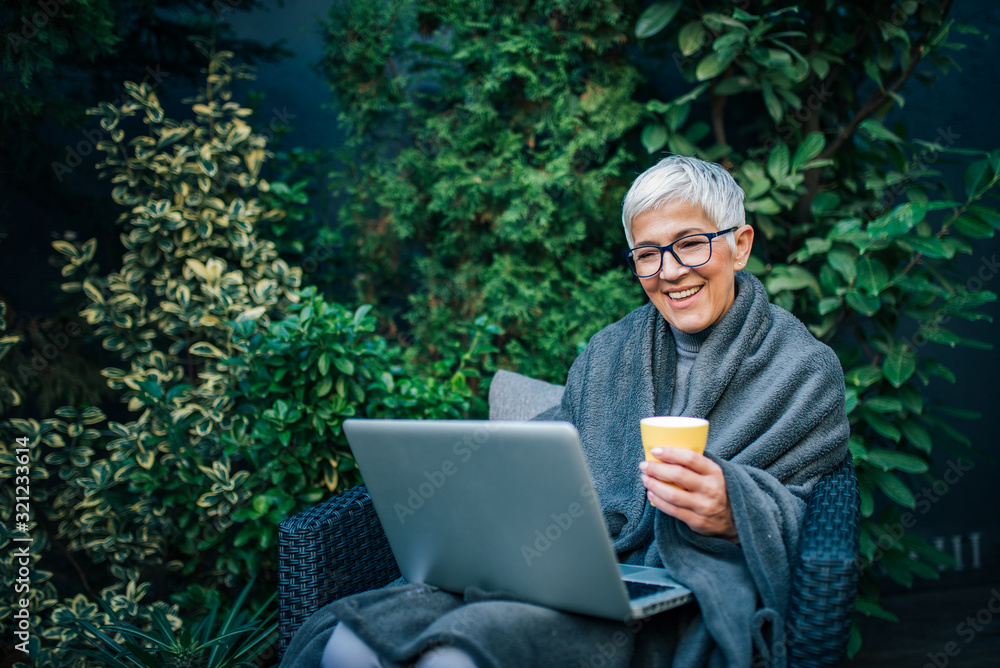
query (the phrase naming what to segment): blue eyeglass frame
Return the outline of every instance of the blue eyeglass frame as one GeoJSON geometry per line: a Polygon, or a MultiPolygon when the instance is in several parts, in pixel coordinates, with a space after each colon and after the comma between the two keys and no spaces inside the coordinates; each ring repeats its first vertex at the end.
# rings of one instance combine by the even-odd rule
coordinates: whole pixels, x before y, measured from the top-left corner
{"type": "Polygon", "coordinates": [[[702,266],[710,261],[712,256],[712,241],[716,238],[737,230],[740,226],[736,226],[717,232],[701,233],[684,236],[665,246],[647,245],[639,246],[628,250],[623,253],[623,258],[625,262],[629,267],[631,272],[638,278],[648,278],[654,276],[662,270],[664,253],[668,251],[679,265],[691,268],[702,266]],[[685,264],[678,256],[673,249],[674,245],[686,239],[693,237],[702,237],[700,236],[708,237],[709,249],[709,258],[704,262],[694,265],[685,264]],[[660,261],[656,271],[645,276],[639,275],[629,262],[629,256],[638,250],[645,248],[657,248],[660,252],[660,261]]]}

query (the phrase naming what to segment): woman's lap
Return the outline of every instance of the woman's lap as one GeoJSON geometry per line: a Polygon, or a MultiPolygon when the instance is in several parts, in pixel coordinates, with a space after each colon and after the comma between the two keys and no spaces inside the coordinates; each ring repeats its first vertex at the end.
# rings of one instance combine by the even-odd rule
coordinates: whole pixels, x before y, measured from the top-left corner
{"type": "Polygon", "coordinates": [[[628,623],[560,612],[549,608],[472,591],[460,596],[423,586],[408,585],[350,596],[334,605],[339,618],[382,657],[400,663],[411,661],[432,646],[454,646],[469,654],[478,666],[539,665],[608,668],[629,666],[636,634],[643,625],[639,622],[628,623]]]}

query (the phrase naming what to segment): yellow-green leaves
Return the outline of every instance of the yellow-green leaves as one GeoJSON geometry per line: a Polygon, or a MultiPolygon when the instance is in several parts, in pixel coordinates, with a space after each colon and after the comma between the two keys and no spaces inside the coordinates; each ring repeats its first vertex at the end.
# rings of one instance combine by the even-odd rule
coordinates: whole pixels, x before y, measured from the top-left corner
{"type": "Polygon", "coordinates": [[[656,34],[666,28],[682,7],[682,0],[664,0],[654,3],[645,9],[636,23],[635,34],[637,38],[644,39],[656,34]]]}

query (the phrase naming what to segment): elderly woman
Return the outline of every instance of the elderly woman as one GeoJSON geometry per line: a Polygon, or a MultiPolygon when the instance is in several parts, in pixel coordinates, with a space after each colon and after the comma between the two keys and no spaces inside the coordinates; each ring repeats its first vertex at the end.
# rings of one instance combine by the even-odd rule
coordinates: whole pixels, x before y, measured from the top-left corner
{"type": "Polygon", "coordinates": [[[406,585],[353,596],[327,606],[305,624],[286,652],[286,664],[316,667],[322,650],[322,666],[572,666],[739,666],[784,664],[783,628],[792,564],[807,496],[816,481],[846,457],[849,429],[845,412],[843,374],[836,356],[789,313],[769,303],[761,282],[742,271],[750,255],[755,231],[745,223],[743,192],[723,167],[695,159],[670,156],[640,175],[624,198],[623,215],[629,263],[650,301],[597,334],[570,370],[562,403],[537,419],[566,420],[576,425],[620,562],[663,567],[694,592],[698,606],[685,606],[636,623],[616,623],[479,594],[455,595],[424,586],[406,585]],[[707,417],[711,425],[705,455],[670,447],[653,450],[659,461],[644,462],[638,421],[653,414],[707,417]]]}

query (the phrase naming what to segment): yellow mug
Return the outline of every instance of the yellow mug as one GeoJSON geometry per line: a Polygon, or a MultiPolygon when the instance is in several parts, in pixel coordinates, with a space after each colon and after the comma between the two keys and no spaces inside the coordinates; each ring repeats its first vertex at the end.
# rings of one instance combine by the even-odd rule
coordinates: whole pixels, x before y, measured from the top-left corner
{"type": "Polygon", "coordinates": [[[650,453],[653,448],[666,446],[690,449],[704,455],[709,427],[709,421],[702,418],[677,416],[657,416],[644,418],[640,422],[641,435],[646,461],[660,461],[650,453]]]}

